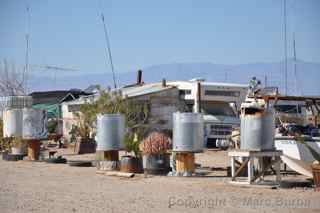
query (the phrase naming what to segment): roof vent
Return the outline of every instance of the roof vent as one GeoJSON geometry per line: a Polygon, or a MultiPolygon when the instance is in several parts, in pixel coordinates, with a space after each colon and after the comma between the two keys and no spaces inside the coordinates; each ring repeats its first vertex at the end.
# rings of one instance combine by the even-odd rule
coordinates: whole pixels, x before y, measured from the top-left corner
{"type": "Polygon", "coordinates": [[[205,80],[205,78],[197,77],[199,78],[194,78],[189,80],[189,81],[194,82],[204,82],[205,80]]]}

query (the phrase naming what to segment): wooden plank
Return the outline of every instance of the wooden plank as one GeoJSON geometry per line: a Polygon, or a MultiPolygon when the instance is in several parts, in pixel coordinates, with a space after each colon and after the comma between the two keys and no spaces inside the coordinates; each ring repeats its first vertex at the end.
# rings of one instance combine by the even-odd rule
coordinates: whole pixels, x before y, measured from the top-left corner
{"type": "Polygon", "coordinates": [[[241,165],[237,170],[234,176],[233,178],[232,176],[232,180],[235,180],[236,177],[239,176],[239,175],[242,171],[247,165],[249,161],[249,157],[248,159],[245,159],[247,160],[243,163],[241,165]]]}
{"type": "Polygon", "coordinates": [[[230,151],[228,152],[228,156],[243,157],[269,157],[280,156],[282,155],[282,151],[277,150],[275,151],[252,151],[242,150],[238,150],[236,151],[230,151]]]}
{"type": "Polygon", "coordinates": [[[123,177],[131,178],[134,177],[135,174],[133,173],[128,173],[113,171],[101,171],[97,170],[96,173],[96,174],[100,174],[108,176],[112,176],[123,177]]]}

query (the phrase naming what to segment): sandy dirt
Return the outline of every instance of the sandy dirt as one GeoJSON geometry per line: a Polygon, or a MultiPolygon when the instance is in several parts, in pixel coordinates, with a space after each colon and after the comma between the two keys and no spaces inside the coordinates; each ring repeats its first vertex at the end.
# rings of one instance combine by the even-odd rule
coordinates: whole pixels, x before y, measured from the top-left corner
{"type": "MultiPolygon", "coordinates": [[[[71,167],[66,164],[50,164],[42,162],[31,162],[27,161],[11,162],[0,160],[0,213],[24,212],[35,212],[39,213],[50,212],[104,212],[183,212],[228,212],[232,213],[247,212],[320,212],[320,193],[314,192],[312,188],[276,189],[237,186],[231,185],[225,171],[215,172],[209,177],[176,177],[150,176],[138,175],[131,179],[98,175],[95,167],[86,168],[71,167]]],[[[227,153],[223,151],[208,151],[196,155],[196,162],[205,167],[223,167],[228,165],[227,153]]],[[[82,155],[73,155],[64,150],[59,150],[69,159],[94,159],[94,154],[82,155]]],[[[287,176],[286,178],[304,178],[300,176],[287,176]]]]}

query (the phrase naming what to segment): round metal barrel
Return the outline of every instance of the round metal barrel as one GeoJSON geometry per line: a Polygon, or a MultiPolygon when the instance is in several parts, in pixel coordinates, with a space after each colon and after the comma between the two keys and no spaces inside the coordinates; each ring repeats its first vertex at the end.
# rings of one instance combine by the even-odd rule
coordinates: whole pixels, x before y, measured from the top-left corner
{"type": "Polygon", "coordinates": [[[25,108],[24,110],[23,108],[23,118],[22,122],[23,126],[23,136],[22,134],[23,139],[45,139],[48,137],[47,120],[47,114],[46,110],[38,109],[25,108]]]}
{"type": "Polygon", "coordinates": [[[180,113],[178,112],[173,114],[173,151],[182,152],[199,152],[203,150],[204,146],[204,124],[202,114],[198,113],[180,113]]]}
{"type": "Polygon", "coordinates": [[[129,156],[122,156],[120,163],[120,171],[123,172],[134,173],[138,173],[142,172],[142,164],[140,159],[135,157],[129,156]]]}
{"type": "Polygon", "coordinates": [[[274,147],[273,136],[274,138],[274,115],[273,111],[267,111],[265,112],[252,114],[242,115],[241,118],[241,139],[240,148],[246,150],[272,150],[274,147]]]}
{"type": "Polygon", "coordinates": [[[33,103],[32,96],[6,96],[8,97],[4,97],[2,100],[3,107],[6,109],[18,109],[27,108],[31,108],[33,103]]]}
{"type": "Polygon", "coordinates": [[[143,167],[146,172],[150,174],[166,174],[169,172],[170,168],[170,155],[168,154],[154,154],[150,155],[143,155],[143,167]]]}
{"type": "Polygon", "coordinates": [[[23,111],[20,109],[12,109],[10,110],[4,110],[3,113],[3,133],[4,137],[22,137],[23,131],[22,123],[23,115],[23,111]]]}
{"type": "Polygon", "coordinates": [[[115,150],[119,150],[124,148],[124,144],[123,139],[124,141],[125,121],[124,116],[120,114],[106,114],[102,115],[97,116],[97,150],[104,151],[115,150]]]}

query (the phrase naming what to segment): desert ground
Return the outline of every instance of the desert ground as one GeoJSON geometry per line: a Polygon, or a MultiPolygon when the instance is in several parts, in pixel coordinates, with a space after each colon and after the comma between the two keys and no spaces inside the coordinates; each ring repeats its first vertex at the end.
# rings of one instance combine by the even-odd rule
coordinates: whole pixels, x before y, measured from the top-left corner
{"type": "MultiPolygon", "coordinates": [[[[312,188],[273,189],[269,188],[236,186],[230,184],[225,171],[217,171],[206,177],[186,177],[146,176],[142,174],[130,179],[117,177],[113,177],[96,174],[96,167],[71,167],[67,164],[50,164],[43,162],[36,162],[24,161],[12,162],[0,160],[0,213],[34,212],[38,213],[51,212],[81,212],[85,213],[92,212],[149,212],[227,212],[231,213],[246,212],[320,212],[320,192],[314,192],[312,188]]],[[[229,163],[226,151],[207,151],[196,155],[196,162],[205,167],[226,167],[229,163]]],[[[77,155],[71,154],[71,150],[59,150],[67,159],[94,160],[94,154],[77,155]]],[[[304,179],[305,177],[297,175],[287,175],[283,179],[304,179]]]]}

